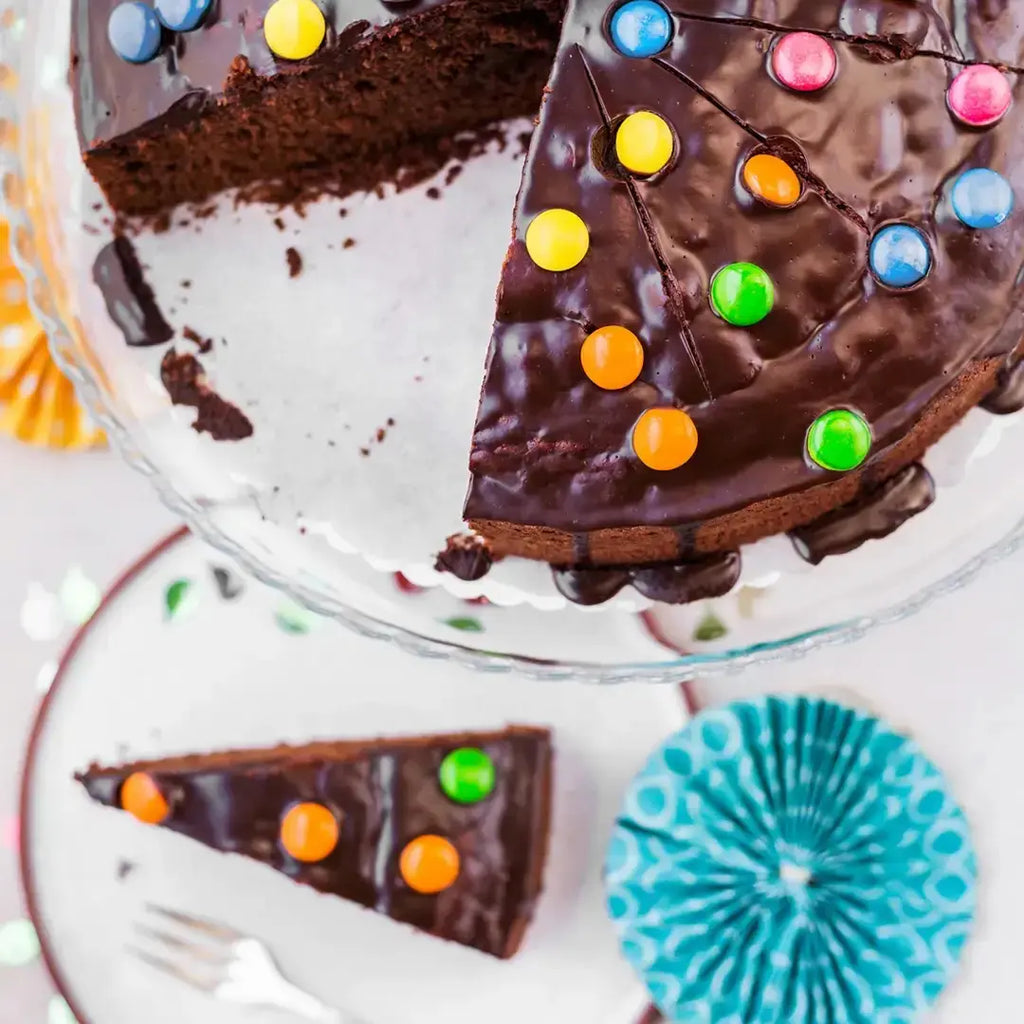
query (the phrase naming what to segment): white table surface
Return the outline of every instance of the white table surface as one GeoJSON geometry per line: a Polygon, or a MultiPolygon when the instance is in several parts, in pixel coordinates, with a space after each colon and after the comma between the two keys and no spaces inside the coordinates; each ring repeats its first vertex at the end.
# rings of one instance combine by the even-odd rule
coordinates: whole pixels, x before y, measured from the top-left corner
{"type": "MultiPolygon", "coordinates": [[[[1017,866],[1024,843],[1021,788],[1024,775],[1024,685],[1020,639],[1024,593],[1024,552],[989,571],[965,589],[930,606],[912,620],[877,631],[856,645],[824,650],[795,663],[767,666],[699,687],[703,700],[718,700],[745,693],[801,689],[855,695],[893,723],[915,733],[935,761],[946,770],[975,827],[983,875],[983,910],[977,940],[969,947],[967,972],[942,1005],[942,1024],[1014,1020],[1019,1013],[1016,986],[1020,920],[1024,919],[1024,875],[1017,866]]],[[[16,853],[4,845],[16,807],[18,771],[28,724],[40,698],[37,679],[41,665],[56,656],[73,629],[68,624],[60,637],[45,641],[31,639],[21,625],[21,610],[33,582],[54,591],[71,565],[77,565],[103,588],[148,547],[176,525],[145,480],[109,453],[67,454],[33,451],[0,438],[0,823],[0,924],[23,915],[16,879],[16,853]]],[[[0,968],[0,1024],[44,1024],[52,991],[38,963],[26,967],[0,968]]]]}

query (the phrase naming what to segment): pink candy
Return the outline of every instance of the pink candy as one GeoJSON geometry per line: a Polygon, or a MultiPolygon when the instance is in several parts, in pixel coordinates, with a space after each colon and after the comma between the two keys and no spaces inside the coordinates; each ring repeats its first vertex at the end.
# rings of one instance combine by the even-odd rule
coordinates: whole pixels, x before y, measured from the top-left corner
{"type": "Polygon", "coordinates": [[[1006,76],[990,65],[979,64],[966,67],[956,76],[947,93],[947,103],[954,116],[963,123],[972,127],[981,127],[991,125],[999,121],[1009,108],[1011,101],[1011,88],[1006,76]]]}
{"type": "Polygon", "coordinates": [[[808,32],[793,32],[783,36],[772,50],[771,63],[775,77],[781,84],[795,91],[806,92],[822,89],[830,83],[836,72],[837,60],[835,51],[827,39],[808,32]]]}

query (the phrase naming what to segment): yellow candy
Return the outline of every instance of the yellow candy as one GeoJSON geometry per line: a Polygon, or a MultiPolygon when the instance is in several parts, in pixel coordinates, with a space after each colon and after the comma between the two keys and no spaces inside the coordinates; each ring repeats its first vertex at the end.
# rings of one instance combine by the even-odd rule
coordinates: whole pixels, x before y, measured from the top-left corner
{"type": "Polygon", "coordinates": [[[534,263],[543,269],[555,272],[569,270],[581,262],[589,249],[589,233],[585,224],[577,214],[561,208],[553,208],[544,211],[532,220],[526,231],[525,241],[528,253],[534,263]]]}
{"type": "Polygon", "coordinates": [[[623,167],[636,174],[650,175],[661,171],[673,157],[675,142],[671,127],[663,118],[649,111],[640,111],[626,117],[619,126],[615,140],[616,155],[623,167]]]}
{"type": "Polygon", "coordinates": [[[326,33],[326,24],[324,14],[313,0],[276,0],[268,10],[264,20],[264,34],[268,47],[276,56],[291,60],[301,60],[314,54],[322,43],[326,33]]]}

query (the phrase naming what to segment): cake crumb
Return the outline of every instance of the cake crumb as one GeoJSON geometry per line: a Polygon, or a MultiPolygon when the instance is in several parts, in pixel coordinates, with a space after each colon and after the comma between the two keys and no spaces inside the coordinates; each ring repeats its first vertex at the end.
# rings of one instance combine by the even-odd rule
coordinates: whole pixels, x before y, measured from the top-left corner
{"type": "Polygon", "coordinates": [[[426,196],[431,199],[434,200],[440,199],[441,195],[440,189],[434,186],[431,187],[426,190],[426,196]]]}
{"type": "Polygon", "coordinates": [[[120,859],[116,868],[116,877],[118,881],[123,881],[132,873],[137,869],[138,865],[135,863],[126,859],[120,859]]]}
{"type": "Polygon", "coordinates": [[[294,279],[301,274],[303,266],[302,258],[298,250],[293,247],[288,247],[285,254],[289,271],[289,277],[294,279]]]}
{"type": "Polygon", "coordinates": [[[285,223],[281,217],[279,216],[274,218],[273,222],[275,226],[278,230],[283,232],[285,229],[285,223]]]}
{"type": "Polygon", "coordinates": [[[192,281],[189,279],[184,279],[180,282],[180,286],[185,289],[189,289],[192,285],[192,281]]]}
{"type": "Polygon", "coordinates": [[[370,453],[370,449],[366,447],[360,447],[359,450],[360,454],[364,457],[369,457],[370,453]]]}
{"type": "Polygon", "coordinates": [[[353,248],[356,244],[356,240],[351,237],[347,237],[343,243],[342,248],[346,250],[353,248]]]}
{"type": "Polygon", "coordinates": [[[459,176],[463,170],[463,165],[457,163],[449,167],[445,175],[444,182],[445,186],[450,186],[459,176]]]}
{"type": "Polygon", "coordinates": [[[185,339],[197,345],[199,352],[202,354],[208,353],[213,347],[213,338],[203,338],[199,333],[189,326],[185,326],[182,330],[182,334],[185,339]]]}
{"type": "Polygon", "coordinates": [[[196,357],[188,353],[179,354],[172,348],[165,354],[160,367],[161,380],[173,404],[191,407],[197,409],[197,416],[191,428],[198,433],[208,433],[216,441],[241,440],[253,435],[253,426],[247,416],[236,406],[223,398],[212,389],[207,381],[204,369],[196,357]]]}
{"type": "Polygon", "coordinates": [[[348,215],[348,209],[342,206],[339,210],[339,215],[342,219],[348,215]]]}

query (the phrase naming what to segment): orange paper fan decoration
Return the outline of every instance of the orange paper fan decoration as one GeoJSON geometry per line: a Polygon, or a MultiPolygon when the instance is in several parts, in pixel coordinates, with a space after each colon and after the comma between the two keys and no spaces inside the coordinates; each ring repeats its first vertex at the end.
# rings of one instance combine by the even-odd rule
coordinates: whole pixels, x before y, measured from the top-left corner
{"type": "Polygon", "coordinates": [[[9,256],[7,224],[0,221],[0,432],[31,444],[66,449],[92,447],[103,442],[103,433],[92,424],[85,410],[79,403],[71,383],[61,372],[52,358],[45,335],[27,305],[25,283],[9,256]]]}

